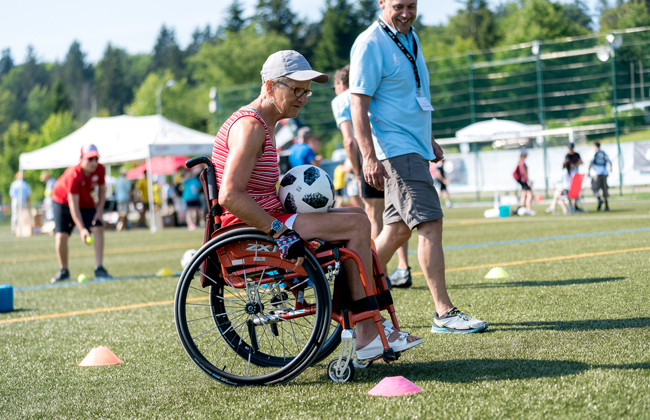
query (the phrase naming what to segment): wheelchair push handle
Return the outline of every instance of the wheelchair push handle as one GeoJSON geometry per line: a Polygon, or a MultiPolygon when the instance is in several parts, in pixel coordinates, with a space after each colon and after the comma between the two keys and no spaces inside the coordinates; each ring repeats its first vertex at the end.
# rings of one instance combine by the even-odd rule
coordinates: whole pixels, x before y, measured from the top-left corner
{"type": "Polygon", "coordinates": [[[216,181],[214,173],[214,169],[212,163],[209,158],[204,156],[200,156],[189,159],[185,162],[185,166],[189,169],[200,164],[205,164],[209,168],[207,175],[208,190],[209,200],[214,200],[218,199],[216,181]]]}

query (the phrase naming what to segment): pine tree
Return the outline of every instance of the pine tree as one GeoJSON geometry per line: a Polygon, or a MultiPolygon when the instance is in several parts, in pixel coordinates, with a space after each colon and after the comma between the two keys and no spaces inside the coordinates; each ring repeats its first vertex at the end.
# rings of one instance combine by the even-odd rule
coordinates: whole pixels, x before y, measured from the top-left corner
{"type": "Polygon", "coordinates": [[[208,42],[212,42],[213,38],[211,33],[211,29],[209,25],[206,25],[206,28],[202,31],[197,27],[192,34],[192,42],[190,43],[185,51],[185,57],[190,57],[196,54],[199,50],[202,44],[208,42]]]}
{"type": "Polygon", "coordinates": [[[98,63],[95,82],[97,94],[97,99],[98,107],[108,110],[110,115],[119,115],[124,113],[124,106],[131,102],[133,96],[132,85],[128,84],[127,71],[127,55],[125,51],[119,48],[115,48],[109,43],[104,53],[102,60],[98,63]]]}
{"type": "Polygon", "coordinates": [[[567,4],[564,6],[565,14],[569,19],[583,27],[591,31],[592,30],[593,22],[590,13],[589,8],[586,3],[582,0],[574,0],[573,3],[567,4]]]}
{"type": "MultiPolygon", "coordinates": [[[[63,84],[65,89],[69,95],[71,102],[73,114],[83,120],[87,120],[90,115],[93,90],[92,82],[94,70],[91,65],[87,64],[85,61],[86,54],[81,51],[80,43],[75,40],[71,45],[65,59],[59,71],[60,75],[60,80],[63,84]]],[[[56,82],[53,88],[57,89],[56,82]]]]}
{"type": "Polygon", "coordinates": [[[299,36],[298,34],[301,24],[296,14],[292,13],[289,0],[259,0],[256,9],[256,14],[253,19],[264,33],[270,33],[274,32],[283,35],[287,36],[293,45],[297,45],[299,36]]]}
{"type": "Polygon", "coordinates": [[[495,46],[499,39],[497,29],[494,13],[488,7],[487,0],[463,0],[465,7],[457,12],[455,16],[451,17],[448,25],[453,35],[465,39],[472,39],[477,48],[482,49],[486,49],[495,46]]]}
{"type": "Polygon", "coordinates": [[[227,31],[237,33],[246,27],[247,23],[247,19],[243,17],[243,12],[244,10],[240,0],[234,0],[231,4],[228,9],[228,14],[226,19],[224,23],[224,29],[227,31]]]}
{"type": "Polygon", "coordinates": [[[175,39],[175,33],[173,29],[168,29],[164,24],[161,29],[154,49],[150,66],[150,71],[158,71],[166,69],[172,70],[176,77],[180,78],[184,72],[184,64],[183,55],[175,39]]]}
{"type": "Polygon", "coordinates": [[[72,102],[66,91],[64,83],[59,79],[54,84],[52,88],[51,97],[51,109],[53,113],[60,113],[72,110],[72,102]]]}
{"type": "Polygon", "coordinates": [[[322,21],[320,41],[317,43],[314,54],[314,66],[323,71],[327,72],[336,70],[349,62],[350,52],[352,46],[356,38],[363,29],[359,24],[360,20],[355,10],[348,0],[327,0],[326,5],[326,9],[322,21]]]}
{"type": "Polygon", "coordinates": [[[0,79],[1,81],[3,75],[7,74],[12,69],[14,65],[9,48],[2,50],[0,61],[0,79]]]}

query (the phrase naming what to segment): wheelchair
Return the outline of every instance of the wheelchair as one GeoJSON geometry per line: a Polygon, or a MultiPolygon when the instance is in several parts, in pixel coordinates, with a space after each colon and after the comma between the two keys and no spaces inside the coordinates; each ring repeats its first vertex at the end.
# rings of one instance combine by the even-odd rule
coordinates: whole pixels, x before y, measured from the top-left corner
{"type": "Polygon", "coordinates": [[[379,311],[387,311],[394,328],[399,332],[399,326],[388,287],[377,255],[373,249],[373,278],[369,280],[362,259],[352,250],[316,239],[305,241],[306,257],[301,267],[282,259],[275,241],[261,231],[242,224],[222,228],[219,221],[223,210],[219,207],[214,168],[208,157],[196,157],[185,162],[188,169],[203,163],[207,166],[200,175],[210,210],[207,216],[204,244],[185,267],[180,277],[174,300],[175,323],[180,340],[189,357],[204,373],[221,383],[233,386],[279,384],[293,379],[310,366],[327,358],[340,346],[338,356],[332,359],[327,366],[327,375],[332,381],[342,383],[353,379],[355,368],[365,368],[375,360],[394,361],[400,357],[388,344],[379,311]],[[376,323],[384,349],[383,354],[372,360],[356,360],[355,323],[371,317],[376,323]],[[352,260],[359,270],[367,297],[357,302],[350,302],[342,262],[352,260]]]}

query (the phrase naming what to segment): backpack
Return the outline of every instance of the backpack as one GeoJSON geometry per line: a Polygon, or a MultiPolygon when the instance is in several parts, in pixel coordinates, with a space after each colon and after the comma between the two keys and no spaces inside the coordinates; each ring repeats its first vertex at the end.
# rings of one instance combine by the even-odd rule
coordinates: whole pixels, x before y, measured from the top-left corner
{"type": "Polygon", "coordinates": [[[607,156],[604,151],[600,150],[595,154],[595,155],[593,159],[593,164],[596,165],[601,166],[605,166],[607,162],[607,156]]]}
{"type": "Polygon", "coordinates": [[[520,175],[519,170],[519,166],[517,166],[514,171],[513,173],[513,177],[516,181],[520,181],[521,176],[520,175]]]}

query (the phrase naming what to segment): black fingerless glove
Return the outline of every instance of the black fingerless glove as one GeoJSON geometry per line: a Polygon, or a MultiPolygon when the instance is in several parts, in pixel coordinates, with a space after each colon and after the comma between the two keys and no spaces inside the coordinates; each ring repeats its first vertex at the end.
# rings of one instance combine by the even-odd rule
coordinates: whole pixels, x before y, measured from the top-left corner
{"type": "Polygon", "coordinates": [[[305,256],[305,250],[303,242],[299,235],[295,231],[291,230],[286,230],[281,236],[276,239],[279,248],[281,253],[281,258],[286,259],[294,259],[305,256]]]}

